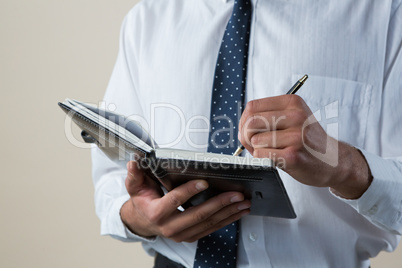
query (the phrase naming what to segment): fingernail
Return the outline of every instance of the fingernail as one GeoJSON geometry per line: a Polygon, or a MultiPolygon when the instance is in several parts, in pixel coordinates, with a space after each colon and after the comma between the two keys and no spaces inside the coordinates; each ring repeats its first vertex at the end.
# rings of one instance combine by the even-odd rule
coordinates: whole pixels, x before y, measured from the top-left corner
{"type": "Polygon", "coordinates": [[[241,196],[237,195],[233,197],[230,199],[231,204],[232,203],[239,202],[244,200],[245,199],[241,196]]]}
{"type": "Polygon", "coordinates": [[[250,208],[250,205],[248,204],[243,204],[238,206],[238,210],[244,210],[250,208]]]}
{"type": "Polygon", "coordinates": [[[208,188],[208,184],[204,181],[200,181],[202,182],[198,182],[195,186],[197,190],[202,191],[208,188]]]}

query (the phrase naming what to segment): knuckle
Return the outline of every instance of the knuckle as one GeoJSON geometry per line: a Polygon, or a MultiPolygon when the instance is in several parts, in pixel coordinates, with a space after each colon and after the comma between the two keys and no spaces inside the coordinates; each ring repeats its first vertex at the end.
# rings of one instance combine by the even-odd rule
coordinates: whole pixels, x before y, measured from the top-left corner
{"type": "Polygon", "coordinates": [[[251,116],[250,119],[248,126],[248,128],[254,128],[258,126],[259,126],[259,124],[261,120],[261,116],[259,114],[255,114],[251,116]]]}
{"type": "Polygon", "coordinates": [[[303,106],[304,102],[304,100],[298,95],[293,94],[288,96],[291,98],[291,102],[296,106],[303,106]]]}
{"type": "Polygon", "coordinates": [[[254,116],[252,115],[247,115],[244,120],[242,128],[242,132],[244,132],[241,134],[247,134],[250,128],[252,128],[252,123],[253,123],[252,121],[254,120],[254,116]]]}
{"type": "Polygon", "coordinates": [[[198,211],[198,212],[194,214],[194,220],[197,222],[201,222],[206,220],[209,216],[207,212],[203,211],[198,211]]]}
{"type": "Polygon", "coordinates": [[[234,206],[232,206],[229,212],[229,216],[228,214],[227,218],[236,214],[239,213],[238,205],[234,206]]]}
{"type": "Polygon", "coordinates": [[[207,220],[203,226],[203,229],[206,230],[210,229],[216,226],[217,225],[217,221],[211,218],[212,219],[207,220]]]}
{"type": "Polygon", "coordinates": [[[254,135],[251,137],[251,142],[253,146],[258,145],[260,144],[261,140],[261,139],[260,135],[256,135],[258,134],[254,135]]]}
{"type": "Polygon", "coordinates": [[[257,111],[258,104],[258,100],[252,100],[248,102],[246,106],[246,110],[250,113],[255,113],[253,112],[257,111]]]}
{"type": "Polygon", "coordinates": [[[162,227],[161,226],[160,231],[161,235],[166,238],[172,239],[173,240],[175,239],[173,231],[170,228],[162,227]]]}
{"type": "Polygon", "coordinates": [[[251,137],[251,142],[254,148],[261,148],[269,146],[269,142],[272,138],[272,137],[269,132],[264,132],[266,133],[260,133],[256,134],[251,137]]]}
{"type": "Polygon", "coordinates": [[[292,131],[290,134],[290,138],[292,142],[292,144],[301,144],[303,139],[303,135],[302,131],[298,129],[299,130],[292,131]]]}
{"type": "Polygon", "coordinates": [[[149,219],[148,220],[151,224],[158,225],[160,221],[160,214],[157,212],[153,210],[147,210],[147,215],[145,216],[149,219]]]}
{"type": "Polygon", "coordinates": [[[292,120],[298,124],[296,125],[301,125],[307,120],[307,116],[304,112],[299,110],[300,109],[293,109],[295,110],[291,110],[289,116],[292,120]]]}
{"type": "Polygon", "coordinates": [[[223,197],[225,198],[221,198],[219,204],[219,209],[223,209],[224,208],[230,204],[230,202],[227,197],[223,197]]]}
{"type": "Polygon", "coordinates": [[[248,111],[245,109],[242,114],[239,122],[239,131],[243,131],[244,126],[247,119],[249,115],[248,111]]]}
{"type": "Polygon", "coordinates": [[[284,153],[284,157],[288,164],[289,165],[291,166],[297,164],[295,163],[299,163],[301,159],[299,150],[295,147],[294,146],[286,149],[284,153]]]}
{"type": "Polygon", "coordinates": [[[253,156],[256,158],[263,158],[265,157],[265,153],[263,149],[257,149],[259,148],[255,149],[254,148],[253,156]]]}
{"type": "Polygon", "coordinates": [[[176,193],[172,191],[172,193],[171,191],[168,199],[170,204],[171,205],[175,207],[179,207],[182,203],[177,193],[176,193]]]}
{"type": "Polygon", "coordinates": [[[196,187],[197,181],[191,181],[191,183],[187,183],[185,188],[186,192],[186,194],[189,198],[190,197],[196,194],[197,192],[198,194],[198,191],[196,187]]]}

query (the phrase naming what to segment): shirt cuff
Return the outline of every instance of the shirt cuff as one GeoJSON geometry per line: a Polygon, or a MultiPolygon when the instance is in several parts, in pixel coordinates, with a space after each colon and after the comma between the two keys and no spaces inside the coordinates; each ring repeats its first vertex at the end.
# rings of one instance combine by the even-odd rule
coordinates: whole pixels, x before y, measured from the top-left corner
{"type": "Polygon", "coordinates": [[[108,235],[112,237],[121,241],[128,242],[141,242],[152,243],[156,241],[158,237],[152,238],[145,238],[135,234],[130,231],[124,224],[121,219],[120,212],[121,208],[125,202],[129,200],[130,196],[127,194],[116,199],[110,209],[108,214],[107,219],[103,220],[101,224],[101,235],[108,235]]]}
{"type": "Polygon", "coordinates": [[[331,191],[330,191],[333,196],[351,206],[362,215],[371,221],[375,225],[392,233],[401,235],[402,231],[402,173],[399,166],[401,164],[392,160],[387,160],[361,149],[359,149],[365,157],[370,168],[373,179],[370,186],[360,198],[356,199],[345,199],[336,195],[331,191]]]}

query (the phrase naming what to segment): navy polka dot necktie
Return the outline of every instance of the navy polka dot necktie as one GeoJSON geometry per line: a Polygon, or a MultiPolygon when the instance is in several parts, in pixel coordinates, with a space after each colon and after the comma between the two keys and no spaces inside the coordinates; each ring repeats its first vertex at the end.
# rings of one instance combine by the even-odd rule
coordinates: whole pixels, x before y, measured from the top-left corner
{"type": "MultiPolygon", "coordinates": [[[[238,129],[238,122],[240,118],[244,104],[244,100],[247,70],[248,46],[250,31],[252,6],[250,0],[235,0],[232,14],[226,27],[218,56],[215,72],[212,95],[210,123],[211,127],[210,131],[208,151],[214,153],[229,154],[233,154],[238,145],[237,137],[238,129]]],[[[235,267],[237,254],[238,223],[235,222],[199,240],[194,263],[194,267],[235,267]]]]}

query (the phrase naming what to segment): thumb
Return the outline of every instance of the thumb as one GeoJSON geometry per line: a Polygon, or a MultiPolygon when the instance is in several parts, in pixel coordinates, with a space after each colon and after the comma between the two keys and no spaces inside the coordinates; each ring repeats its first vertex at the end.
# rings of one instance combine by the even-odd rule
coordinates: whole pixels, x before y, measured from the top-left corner
{"type": "Polygon", "coordinates": [[[126,188],[130,196],[136,195],[144,186],[144,182],[145,178],[144,172],[141,170],[136,161],[129,161],[127,164],[127,175],[125,183],[126,188]]]}

